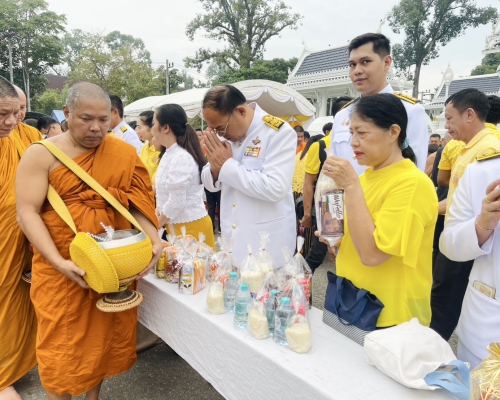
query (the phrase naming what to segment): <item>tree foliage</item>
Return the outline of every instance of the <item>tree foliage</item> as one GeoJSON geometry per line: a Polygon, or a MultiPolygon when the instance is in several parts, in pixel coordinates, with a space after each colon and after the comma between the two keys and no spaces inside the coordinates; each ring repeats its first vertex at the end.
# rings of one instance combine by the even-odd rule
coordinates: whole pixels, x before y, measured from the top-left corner
{"type": "Polygon", "coordinates": [[[477,7],[474,0],[401,0],[398,5],[393,7],[388,17],[389,23],[395,33],[404,32],[405,36],[403,44],[396,44],[393,48],[394,63],[397,69],[407,71],[415,65],[413,96],[418,96],[419,79],[422,65],[427,65],[430,61],[438,56],[440,46],[445,46],[453,39],[463,34],[470,27],[476,27],[493,21],[498,16],[495,7],[477,7]]]}
{"type": "Polygon", "coordinates": [[[51,116],[52,110],[61,110],[63,105],[65,105],[68,89],[68,85],[66,85],[62,91],[54,89],[50,89],[46,90],[43,94],[37,97],[34,103],[36,112],[37,111],[51,116]]]}
{"type": "Polygon", "coordinates": [[[270,80],[282,83],[286,83],[289,75],[289,71],[293,70],[298,60],[297,58],[293,58],[287,61],[281,58],[276,58],[272,60],[256,60],[250,68],[230,69],[219,69],[219,75],[212,77],[211,82],[212,85],[224,84],[224,83],[228,84],[240,81],[255,79],[263,79],[270,80]]]}
{"type": "Polygon", "coordinates": [[[220,50],[215,50],[200,48],[193,58],[188,57],[184,59],[186,67],[194,67],[200,71],[204,62],[214,61],[231,69],[240,68],[250,69],[252,62],[263,58],[266,42],[273,37],[279,35],[285,28],[296,29],[302,16],[297,13],[291,13],[290,8],[281,0],[200,0],[204,10],[204,14],[199,14],[187,25],[186,34],[190,40],[194,40],[195,34],[202,30],[204,36],[212,40],[225,43],[225,47],[220,50]]]}
{"type": "Polygon", "coordinates": [[[477,66],[472,70],[471,75],[479,75],[490,74],[495,73],[500,65],[500,53],[492,53],[486,55],[482,60],[481,65],[477,66]]]}
{"type": "Polygon", "coordinates": [[[37,95],[37,91],[44,87],[43,83],[47,81],[40,75],[47,73],[50,68],[60,63],[63,49],[59,35],[64,32],[64,26],[66,22],[64,15],[60,15],[48,10],[46,0],[2,0],[0,4],[0,51],[3,76],[9,76],[8,53],[8,41],[10,36],[12,47],[12,54],[15,79],[15,83],[24,89],[28,99],[27,106],[30,111],[31,99],[37,95]]]}

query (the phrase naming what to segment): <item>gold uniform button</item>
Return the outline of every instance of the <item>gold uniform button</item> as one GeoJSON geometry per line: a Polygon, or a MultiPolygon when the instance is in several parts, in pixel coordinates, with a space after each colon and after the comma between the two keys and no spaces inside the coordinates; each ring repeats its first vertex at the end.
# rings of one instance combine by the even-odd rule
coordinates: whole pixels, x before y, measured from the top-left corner
{"type": "Polygon", "coordinates": [[[234,209],[236,207],[236,203],[234,203],[232,205],[234,209]]]}
{"type": "Polygon", "coordinates": [[[234,224],[232,224],[232,228],[235,229],[236,229],[236,225],[234,224]]]}

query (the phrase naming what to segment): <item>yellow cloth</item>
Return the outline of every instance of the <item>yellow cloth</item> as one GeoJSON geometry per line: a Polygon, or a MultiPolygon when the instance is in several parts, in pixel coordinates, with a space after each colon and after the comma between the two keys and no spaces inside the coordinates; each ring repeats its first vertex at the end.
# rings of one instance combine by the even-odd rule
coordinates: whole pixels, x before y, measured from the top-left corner
{"type": "Polygon", "coordinates": [[[296,154],[301,153],[305,148],[307,144],[306,142],[302,142],[297,148],[296,150],[296,154]]]}
{"type": "Polygon", "coordinates": [[[141,161],[143,162],[148,172],[154,186],[153,178],[157,170],[159,162],[159,158],[160,152],[155,150],[154,145],[150,145],[147,140],[143,145],[141,149],[140,156],[141,161]]]}
{"type": "Polygon", "coordinates": [[[31,370],[36,364],[35,348],[37,327],[36,315],[30,299],[30,285],[21,279],[22,272],[30,268],[33,255],[29,249],[29,243],[16,222],[15,177],[18,164],[20,159],[16,146],[16,141],[24,149],[31,143],[42,139],[40,132],[35,129],[24,124],[20,124],[9,136],[0,139],[0,205],[0,268],[0,391],[13,384],[31,370]]]}
{"type": "MultiPolygon", "coordinates": [[[[306,158],[305,172],[312,175],[318,175],[320,171],[320,166],[321,164],[319,156],[319,152],[320,148],[319,145],[319,141],[312,144],[309,149],[306,158]]],[[[325,136],[322,140],[326,145],[325,149],[329,149],[331,141],[330,140],[330,136],[325,136]]]]}
{"type": "Polygon", "coordinates": [[[451,171],[460,153],[461,149],[465,146],[464,142],[456,140],[451,140],[445,147],[442,154],[439,165],[438,164],[438,169],[446,171],[451,171]]]}
{"type": "Polygon", "coordinates": [[[302,151],[296,155],[296,159],[294,172],[292,182],[292,191],[296,193],[303,193],[304,182],[305,176],[305,170],[307,155],[301,160],[300,158],[302,154],[302,151]]]}
{"type": "Polygon", "coordinates": [[[493,134],[494,135],[498,138],[500,139],[500,131],[497,126],[497,125],[490,123],[486,123],[485,126],[488,130],[489,128],[493,134]]]}
{"type": "Polygon", "coordinates": [[[476,161],[476,157],[489,154],[500,151],[500,140],[492,133],[490,129],[486,128],[477,133],[471,141],[460,150],[459,156],[452,168],[447,199],[447,214],[453,200],[453,195],[458,185],[460,180],[464,173],[467,166],[476,161]]]}
{"type": "MultiPolygon", "coordinates": [[[[173,224],[175,230],[175,234],[179,237],[183,236],[181,230],[182,226],[186,227],[186,234],[190,235],[198,240],[200,232],[203,232],[205,236],[205,241],[204,243],[211,247],[216,251],[215,242],[213,231],[213,227],[211,218],[207,214],[204,218],[186,223],[173,224]]],[[[167,226],[164,227],[167,228],[167,226]]]]}
{"type": "Polygon", "coordinates": [[[392,256],[389,260],[373,268],[363,265],[357,253],[349,231],[349,214],[345,212],[345,235],[341,243],[336,265],[338,275],[348,279],[359,288],[365,289],[377,296],[385,306],[377,322],[377,327],[386,327],[402,323],[416,317],[424,327],[429,325],[431,316],[430,301],[432,282],[432,252],[434,231],[438,208],[437,194],[431,180],[409,160],[405,160],[379,170],[367,169],[360,179],[366,202],[375,224],[374,238],[377,246],[380,250],[392,256]]]}

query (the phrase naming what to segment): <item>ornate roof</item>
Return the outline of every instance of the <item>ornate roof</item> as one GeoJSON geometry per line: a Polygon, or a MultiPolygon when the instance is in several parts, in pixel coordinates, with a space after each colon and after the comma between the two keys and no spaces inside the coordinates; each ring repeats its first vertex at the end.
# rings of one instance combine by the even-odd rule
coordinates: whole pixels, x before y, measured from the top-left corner
{"type": "MultiPolygon", "coordinates": [[[[465,78],[461,78],[457,79],[451,81],[448,93],[448,97],[449,96],[463,89],[470,88],[474,88],[479,90],[484,93],[488,94],[493,93],[500,93],[500,77],[496,74],[489,74],[487,75],[483,75],[465,78]]],[[[437,98],[445,97],[446,93],[446,87],[444,84],[441,89],[437,98]]]]}
{"type": "Polygon", "coordinates": [[[316,52],[314,52],[306,56],[303,60],[295,74],[295,76],[300,76],[331,71],[343,69],[347,68],[348,59],[349,55],[348,56],[347,45],[342,47],[334,48],[316,52]]]}

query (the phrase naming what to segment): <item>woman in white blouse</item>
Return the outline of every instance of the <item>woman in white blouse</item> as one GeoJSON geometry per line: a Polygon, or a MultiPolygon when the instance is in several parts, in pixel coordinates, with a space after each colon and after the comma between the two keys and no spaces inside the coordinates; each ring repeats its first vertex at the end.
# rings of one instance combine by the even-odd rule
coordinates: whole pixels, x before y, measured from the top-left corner
{"type": "Polygon", "coordinates": [[[456,307],[463,306],[456,332],[459,338],[458,349],[458,358],[469,363],[475,368],[488,354],[486,348],[491,342],[500,342],[500,233],[498,228],[500,219],[500,158],[492,158],[476,162],[468,166],[453,197],[453,201],[440,238],[440,250],[448,258],[455,261],[475,260],[469,278],[469,282],[462,305],[456,303],[456,307]]]}
{"type": "Polygon", "coordinates": [[[181,234],[181,227],[186,226],[186,233],[198,238],[199,232],[203,232],[206,238],[205,243],[215,248],[215,244],[211,219],[208,215],[203,200],[203,187],[200,177],[200,173],[206,162],[197,136],[192,126],[188,124],[187,116],[183,108],[176,104],[167,104],[156,108],[152,132],[157,142],[164,146],[166,150],[159,164],[156,176],[156,190],[157,210],[160,227],[169,224],[173,224],[177,235],[181,234]]]}

